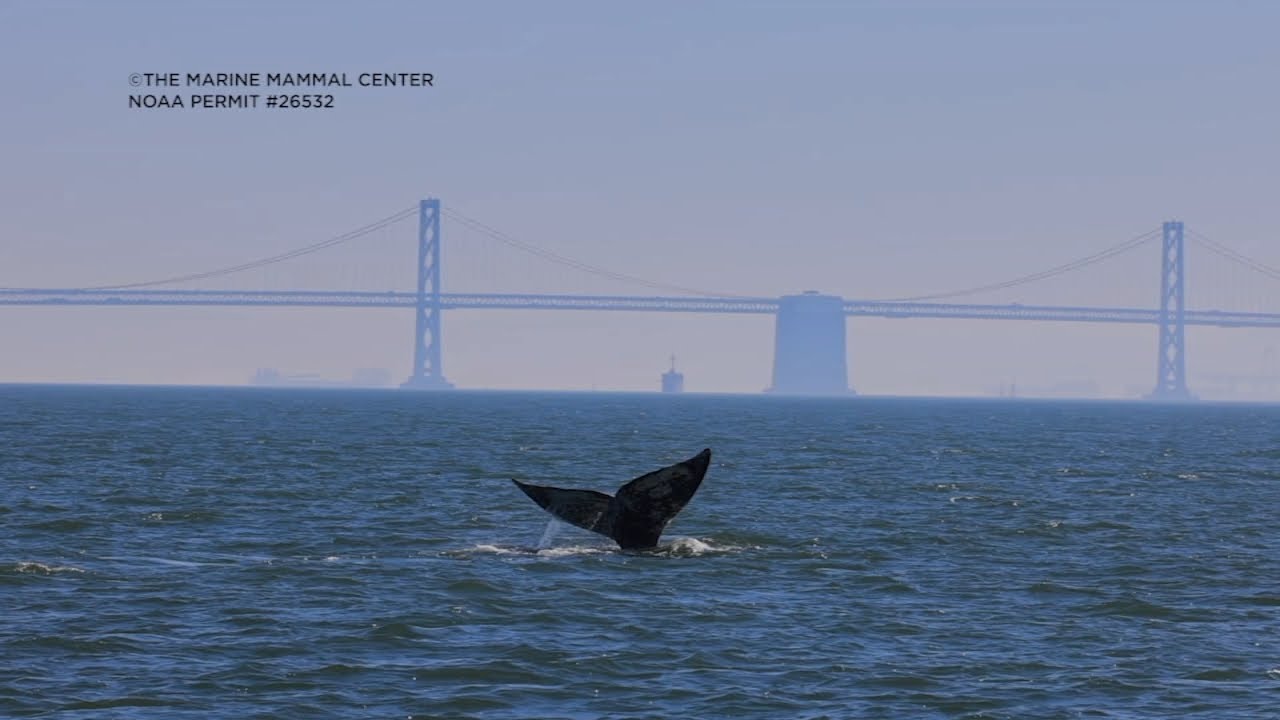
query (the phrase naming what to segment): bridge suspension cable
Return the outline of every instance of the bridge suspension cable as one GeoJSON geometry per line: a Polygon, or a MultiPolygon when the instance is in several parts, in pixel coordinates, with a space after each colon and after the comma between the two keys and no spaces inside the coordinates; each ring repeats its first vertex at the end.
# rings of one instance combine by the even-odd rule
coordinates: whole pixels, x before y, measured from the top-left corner
{"type": "Polygon", "coordinates": [[[1222,257],[1247,267],[1273,279],[1280,279],[1280,269],[1276,269],[1213,240],[1194,230],[1187,231],[1199,245],[1222,257]]]}
{"type": "MultiPolygon", "coordinates": [[[[415,205],[340,235],[275,255],[217,269],[137,282],[83,287],[79,289],[97,291],[137,289],[174,284],[230,275],[297,258],[352,241],[417,215],[418,209],[415,205]]],[[[589,273],[656,289],[669,290],[700,296],[715,297],[744,297],[740,295],[704,291],[673,284],[657,282],[610,270],[573,259],[520,240],[460,212],[447,207],[441,209],[443,215],[508,246],[551,262],[589,273]]]]}
{"type": "Polygon", "coordinates": [[[281,262],[313,253],[354,240],[416,215],[418,211],[417,206],[412,206],[346,233],[280,254],[248,262],[207,271],[169,277],[161,279],[123,284],[107,285],[80,288],[87,290],[117,290],[142,288],[179,283],[233,274],[281,262]]]}
{"type": "Polygon", "coordinates": [[[1156,228],[1088,256],[1041,271],[1001,282],[945,292],[903,297],[879,299],[883,302],[911,302],[951,298],[975,294],[1018,286],[1060,275],[1101,262],[1139,247],[1161,235],[1161,230],[1156,228]]]}
{"type": "Polygon", "coordinates": [[[443,215],[508,246],[551,262],[576,269],[584,272],[657,289],[674,291],[687,294],[710,297],[740,298],[745,296],[727,293],[709,292],[678,285],[653,281],[591,265],[559,254],[513,237],[482,222],[445,206],[442,210],[443,215]]]}

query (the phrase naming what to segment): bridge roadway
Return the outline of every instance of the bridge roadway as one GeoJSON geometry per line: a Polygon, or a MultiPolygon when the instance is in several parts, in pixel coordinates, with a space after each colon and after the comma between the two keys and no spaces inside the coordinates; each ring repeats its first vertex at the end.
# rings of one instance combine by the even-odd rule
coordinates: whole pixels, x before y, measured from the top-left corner
{"type": "MultiPolygon", "coordinates": [[[[0,289],[0,305],[15,306],[232,306],[263,307],[379,307],[414,308],[418,297],[413,292],[333,291],[237,291],[215,290],[110,290],[33,288],[29,289],[0,289]]],[[[749,297],[654,297],[579,295],[441,293],[440,309],[513,309],[764,314],[776,314],[780,303],[779,298],[749,297]]],[[[895,318],[933,318],[1157,324],[1160,316],[1157,309],[1006,304],[964,304],[843,300],[845,316],[895,318]]],[[[1185,324],[1228,327],[1280,327],[1280,314],[1206,310],[1185,312],[1185,324]]]]}

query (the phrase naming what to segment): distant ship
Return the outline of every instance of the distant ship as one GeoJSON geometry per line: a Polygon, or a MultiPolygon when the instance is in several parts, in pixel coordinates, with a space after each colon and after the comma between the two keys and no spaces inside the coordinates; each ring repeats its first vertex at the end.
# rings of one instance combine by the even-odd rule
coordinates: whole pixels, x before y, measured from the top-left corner
{"type": "Polygon", "coordinates": [[[666,393],[679,393],[683,392],[684,386],[684,378],[683,374],[676,371],[675,364],[675,356],[671,355],[671,368],[661,376],[661,392],[666,393]]]}

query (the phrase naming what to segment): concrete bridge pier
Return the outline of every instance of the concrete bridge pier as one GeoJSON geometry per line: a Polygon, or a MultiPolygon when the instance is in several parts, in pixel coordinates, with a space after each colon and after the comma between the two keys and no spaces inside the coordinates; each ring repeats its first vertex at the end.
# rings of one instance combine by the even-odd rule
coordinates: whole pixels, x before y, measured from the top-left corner
{"type": "Polygon", "coordinates": [[[800,295],[782,296],[776,316],[775,349],[772,386],[765,392],[781,394],[826,395],[846,395],[854,394],[848,383],[846,348],[846,320],[842,297],[821,294],[815,291],[807,291],[800,295]]]}

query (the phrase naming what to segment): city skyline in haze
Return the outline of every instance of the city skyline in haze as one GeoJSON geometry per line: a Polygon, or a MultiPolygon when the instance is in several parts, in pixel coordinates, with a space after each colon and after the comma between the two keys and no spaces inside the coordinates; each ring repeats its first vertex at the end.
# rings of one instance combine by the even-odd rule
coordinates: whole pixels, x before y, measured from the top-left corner
{"type": "MultiPolygon", "coordinates": [[[[1095,253],[1172,220],[1275,268],[1280,259],[1266,213],[1280,172],[1274,135],[1280,101],[1268,92],[1280,54],[1268,36],[1280,11],[1265,3],[871,3],[790,5],[714,2],[649,6],[375,3],[358,6],[275,4],[29,3],[0,3],[0,56],[13,68],[0,121],[0,287],[72,287],[127,283],[204,271],[282,253],[345,232],[431,197],[521,242],[587,264],[671,286],[771,297],[814,289],[851,298],[904,297],[1000,282],[1095,253]],[[334,107],[320,110],[130,109],[131,73],[431,72],[430,88],[333,88],[334,107]]],[[[359,368],[385,368],[398,380],[410,372],[412,314],[397,310],[162,308],[1,308],[0,382],[244,383],[260,367],[340,378],[359,368]]],[[[444,315],[445,375],[460,387],[653,390],[674,352],[691,391],[760,392],[769,382],[774,328],[770,317],[457,311],[444,315]]],[[[852,387],[865,394],[983,394],[1015,383],[1022,395],[1064,387],[1116,398],[1149,391],[1155,374],[1155,327],[959,321],[850,319],[847,327],[852,387]]],[[[675,294],[553,270],[446,216],[445,290],[675,294]]],[[[234,279],[244,287],[279,289],[303,282],[349,289],[410,289],[416,229],[398,223],[374,243],[334,249],[334,262],[234,279]]],[[[976,296],[961,301],[1157,306],[1158,249],[1147,248],[1024,294],[976,296]]],[[[1213,382],[1266,374],[1278,340],[1272,331],[1190,328],[1188,341],[1191,389],[1211,397],[1213,382]]],[[[1190,258],[1192,307],[1280,311],[1280,282],[1234,273],[1203,251],[1190,258]]]]}

